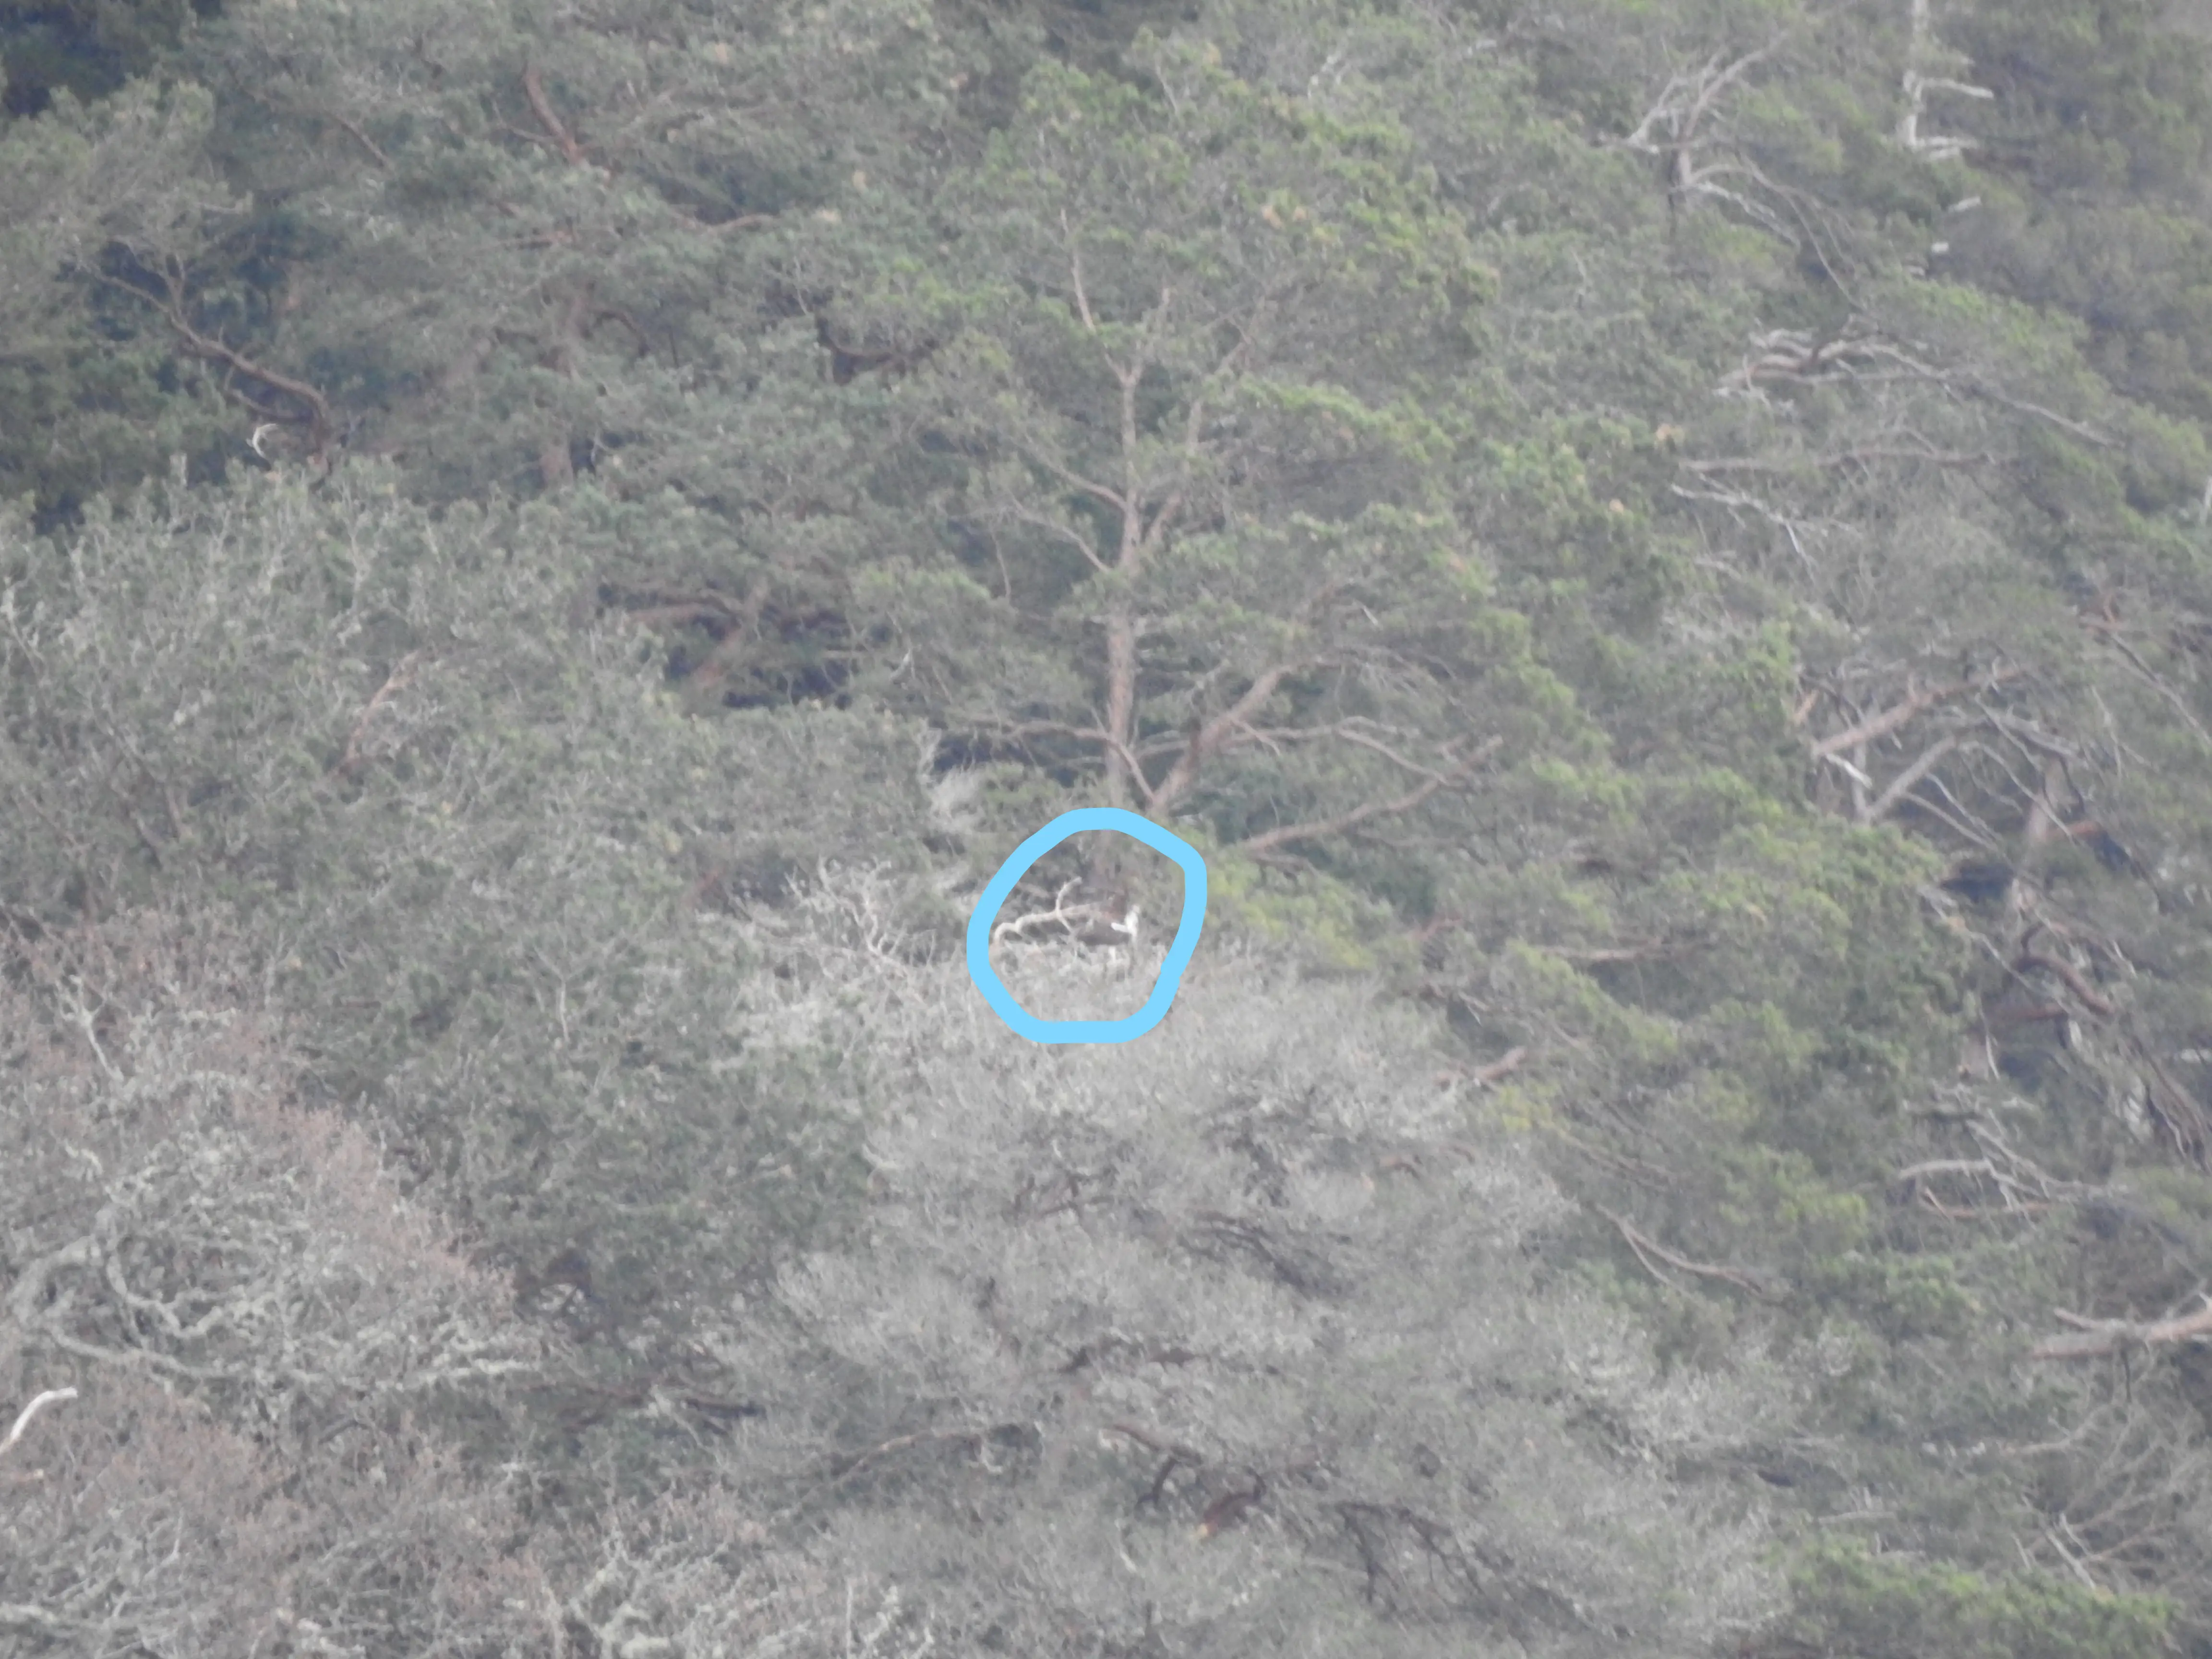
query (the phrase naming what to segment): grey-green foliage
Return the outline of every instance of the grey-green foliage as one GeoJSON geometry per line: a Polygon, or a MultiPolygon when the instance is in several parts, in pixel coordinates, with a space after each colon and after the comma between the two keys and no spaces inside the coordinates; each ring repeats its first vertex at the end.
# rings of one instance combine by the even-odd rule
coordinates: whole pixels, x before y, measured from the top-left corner
{"type": "Polygon", "coordinates": [[[466,1261],[434,1205],[406,1199],[370,1134],[296,1102],[297,1030],[271,1007],[251,950],[214,905],[200,902],[185,919],[145,910],[27,939],[18,933],[0,994],[0,1392],[46,1405],[0,1451],[0,1635],[10,1652],[216,1654],[268,1650],[290,1622],[375,1631],[385,1652],[483,1656],[519,1634],[538,1575],[504,1550],[515,1518],[502,1493],[463,1470],[446,1436],[459,1422],[481,1432],[512,1411],[549,1356],[496,1276],[466,1261]]]}
{"type": "Polygon", "coordinates": [[[454,1253],[443,1219],[421,1205],[401,1204],[372,1143],[356,1129],[286,1100],[295,1063],[221,918],[203,908],[190,926],[143,912],[33,955],[31,988],[8,994],[10,1085],[3,1108],[17,1155],[8,1169],[8,1334],[47,1364],[130,1365],[191,1387],[227,1419],[292,1453],[309,1445],[351,1406],[376,1411],[532,1367],[530,1341],[489,1279],[454,1253]]]}
{"type": "Polygon", "coordinates": [[[794,872],[854,856],[897,862],[922,823],[914,736],[875,717],[791,710],[704,725],[684,715],[638,635],[569,627],[582,576],[554,516],[461,511],[433,519],[359,475],[321,495],[281,479],[224,495],[165,489],[91,520],[59,555],[15,537],[5,560],[33,573],[7,590],[0,656],[0,785],[15,804],[0,837],[0,883],[18,927],[60,928],[135,905],[234,908],[279,1006],[306,1022],[310,1095],[360,1113],[496,1255],[533,1274],[574,1250],[590,1267],[581,1322],[648,1349],[682,1319],[688,1286],[740,1277],[835,1208],[852,1179],[856,1103],[836,1048],[756,1064],[735,1016],[750,955],[723,913],[746,896],[775,896],[794,872]]]}
{"type": "MultiPolygon", "coordinates": [[[[1486,1060],[1520,1048],[1492,1099],[1515,1124],[1559,1131],[1586,1273],[1719,1366],[1765,1332],[1821,1381],[1794,1438],[1765,1437],[1777,1500],[1896,1549],[2117,1590],[2118,1624],[2164,1619],[2127,1591],[2172,1588],[2185,1632],[2204,1623],[2203,1370],[2014,1364],[2057,1304],[2083,1314],[2181,1308],[2196,1294],[2189,1251],[2072,1200],[2125,1171],[2185,1242],[2203,1211],[2202,79],[2130,0],[1929,8],[1999,96],[1932,107],[1922,133],[1979,131],[1990,148],[1914,155],[1895,137],[1911,12],[1902,3],[1211,4],[1128,58],[1021,65],[970,11],[615,5],[242,6],[200,40],[211,126],[190,94],[63,115],[7,139],[8,316],[93,338],[62,266],[115,239],[188,269],[191,316],[307,377],[355,452],[403,451],[402,489],[464,495],[598,469],[559,511],[424,518],[383,501],[370,473],[319,499],[283,485],[229,506],[98,516],[69,556],[17,537],[0,897],[17,927],[219,896],[244,914],[279,999],[311,1024],[310,1088],[387,1127],[396,1157],[526,1270],[532,1308],[664,1355],[710,1334],[769,1413],[726,1463],[738,1490],[851,1502],[834,1577],[894,1570],[941,1632],[1063,1640],[1058,1602],[1144,1621],[1086,1574],[1160,1463],[1135,1474],[1067,1431],[1038,1367],[1184,1413],[1164,1506],[1185,1531],[1252,1467],[1292,1468],[1281,1401],[1322,1389],[1321,1421],[1427,1386],[1415,1348],[1332,1353],[1316,1332],[1418,1331],[1488,1364],[1460,1313],[1457,1194],[1432,1157],[1329,1222],[1324,1182],[1274,1205],[1181,1117],[1099,1081],[1125,1074],[1218,1121],[1227,1097],[1182,1024],[1050,1065],[1017,1044],[993,1073],[909,915],[908,738],[842,711],[748,715],[712,732],[678,720],[639,641],[589,624],[594,599],[680,629],[695,694],[846,697],[947,728],[988,760],[962,849],[988,853],[1104,771],[1109,624],[1136,642],[1123,743],[1214,860],[1222,921],[1364,938],[1382,901],[1425,920],[1420,988],[1486,1060]],[[1412,787],[1376,744],[1510,739],[1480,786],[1310,846],[1297,885],[1226,843],[1412,787]],[[1219,1332],[1240,1364],[1273,1331],[1309,1345],[1278,1375],[1103,1360],[1119,1291],[1219,1332]],[[1339,1274],[1300,1292],[1199,1249],[1234,1216],[1339,1274]],[[1194,717],[1219,716],[1273,667],[1273,747],[1236,726],[1170,790],[1194,717]],[[1022,1179],[1126,1171],[1104,1200],[1006,1220],[1022,1179]],[[868,1111],[957,1097],[884,1131],[878,1207],[862,1206],[868,1111]],[[822,854],[895,867],[768,902],[822,854]],[[1962,858],[2004,862],[2002,902],[1935,885],[1962,858]],[[252,221],[195,183],[211,134],[252,221]],[[953,60],[997,53],[988,95],[956,104],[953,60]],[[1109,575],[1085,562],[1156,533],[1161,557],[1109,575]],[[1000,1340],[967,1297],[1052,1361],[979,1355],[1000,1340]],[[1113,366],[1152,359],[1124,433],[1113,366]],[[921,1560],[911,1522],[941,1522],[951,1565],[921,1560]]],[[[2067,1645],[2047,1585],[1808,1561],[1797,1608],[1826,1650],[2067,1645]]],[[[1293,1546],[1296,1597],[1365,1579],[1343,1494],[1271,1480],[1243,1525],[1154,1558],[1188,1646],[1233,1639],[1205,1619],[1206,1572],[1293,1546]]],[[[713,1611],[711,1561],[636,1588],[611,1567],[584,1620],[618,1647],[646,1620],[743,1647],[767,1639],[713,1611]]],[[[1,387],[8,440],[59,466],[78,428],[1,387]]],[[[1270,1120],[1254,1141],[1287,1170],[1312,1152],[1307,1121],[1270,1120]]],[[[95,406],[134,465],[157,447],[140,416],[95,406]]],[[[1389,1432],[1330,1468],[1384,1491],[1389,1432]]],[[[682,1443],[666,1394],[625,1425],[682,1443]]],[[[134,343],[68,360],[146,375],[134,343]]],[[[1531,1297],[1540,1337],[1559,1286],[1498,1280],[1531,1297]]]]}
{"type": "Polygon", "coordinates": [[[299,5],[241,7],[201,38],[203,71],[224,100],[229,164],[271,205],[266,229],[292,256],[264,349],[316,380],[360,426],[356,446],[404,458],[411,488],[440,496],[564,481],[574,466],[602,465],[627,489],[675,482],[735,519],[781,526],[796,501],[828,482],[792,440],[792,404],[820,398],[815,313],[827,295],[784,269],[793,226],[917,162],[928,116],[949,99],[953,72],[925,6],[853,0],[827,7],[648,4],[597,12],[519,1],[461,11],[434,3],[363,8],[306,0],[299,5]],[[752,400],[768,386],[781,430],[752,400]]]}
{"type": "Polygon", "coordinates": [[[99,489],[127,487],[178,453],[202,453],[215,443],[226,417],[213,386],[186,364],[170,373],[174,343],[151,307],[102,279],[114,276],[116,252],[190,258],[216,224],[237,219],[241,204],[216,176],[204,155],[215,101],[199,88],[136,82],[89,109],[63,93],[45,115],[0,127],[0,500],[28,495],[46,512],[70,507],[99,489]]]}
{"type": "Polygon", "coordinates": [[[1441,840],[1459,828],[1453,793],[1491,756],[1500,773],[1587,741],[1562,688],[1534,658],[1523,618],[1494,603],[1491,559],[1443,505],[1453,447],[1454,379],[1472,365],[1485,276],[1402,129],[1371,108],[1346,117],[1238,77],[1210,38],[1143,41],[1125,78],[1039,64],[982,163],[944,181],[925,204],[934,246],[915,242],[897,214],[852,208],[832,242],[852,266],[853,313],[933,348],[884,397],[912,437],[894,459],[908,499],[930,501],[936,526],[880,549],[854,590],[854,608],[890,645],[854,684],[896,707],[925,708],[983,753],[1024,758],[1160,818],[1185,819],[1288,866],[1356,824],[1441,840]]]}
{"type": "MultiPolygon", "coordinates": [[[[917,963],[851,922],[890,901],[878,883],[842,881],[809,896],[832,927],[785,933],[793,977],[769,981],[787,1042],[831,1025],[873,1057],[886,1107],[867,1137],[872,1198],[863,1228],[798,1261],[710,1342],[769,1403],[758,1436],[720,1459],[726,1481],[829,1528],[824,1547],[894,1584],[956,1648],[1070,1655],[1138,1645],[1221,1654],[1691,1653],[1771,1607],[1759,1505],[1741,1491],[1674,1481],[1677,1462],[1717,1453],[1785,1412],[1791,1390],[1750,1353],[1733,1376],[1659,1371],[1632,1328],[1547,1256],[1572,1206],[1484,1115],[1465,1086],[1439,1086],[1433,1028],[1352,983],[1305,984],[1244,957],[1216,957],[1186,984],[1169,1020],[1139,1044],[1042,1048],[1011,1035],[951,964],[917,963]]],[[[1030,1006],[1054,1006],[1049,963],[1006,966],[1030,1006]]]]}

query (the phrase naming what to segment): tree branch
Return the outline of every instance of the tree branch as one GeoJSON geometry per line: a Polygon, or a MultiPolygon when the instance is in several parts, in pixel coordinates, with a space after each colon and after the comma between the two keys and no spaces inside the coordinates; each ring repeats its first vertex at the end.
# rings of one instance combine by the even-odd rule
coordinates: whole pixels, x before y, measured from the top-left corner
{"type": "MultiPolygon", "coordinates": [[[[2118,629],[2093,617],[2084,617],[2084,625],[2124,656],[2135,671],[2174,708],[2206,748],[2212,749],[2212,736],[2184,698],[2144,661],[2139,653],[2121,637],[2118,629]]],[[[2212,484],[2208,484],[2208,495],[2212,495],[2212,484]]]]}
{"type": "Polygon", "coordinates": [[[61,1389],[46,1390],[34,1396],[21,1411],[5,1440],[0,1440],[0,1455],[4,1455],[17,1443],[34,1418],[47,1406],[74,1400],[79,1396],[74,1386],[61,1389]]]}
{"type": "Polygon", "coordinates": [[[1081,264],[1079,250],[1064,208],[1060,212],[1060,220],[1070,256],[1072,280],[1079,317],[1086,331],[1094,335],[1097,332],[1097,325],[1089,304],[1081,264]]]}
{"type": "Polygon", "coordinates": [[[1370,802],[1332,818],[1278,828],[1235,843],[1237,849],[1262,860],[1271,849],[1291,842],[1316,840],[1340,834],[1378,817],[1399,816],[1415,808],[1442,789],[1460,783],[1502,746],[1503,738],[1492,737],[1446,773],[1431,775],[1417,789],[1388,802],[1370,802]]]}
{"type": "Polygon", "coordinates": [[[1717,472],[1742,471],[1786,473],[1802,466],[1826,471],[1884,459],[1919,461],[1942,467],[1996,465],[2001,458],[1987,452],[1957,452],[1871,445],[1822,455],[1785,457],[1771,459],[1755,457],[1728,457],[1682,460],[1683,470],[1702,476],[1717,472]]]}
{"type": "Polygon", "coordinates": [[[2072,965],[2057,957],[2023,950],[2014,966],[2015,973],[2031,969],[2043,969],[2058,977],[2090,1011],[2101,1018],[2110,1018],[2116,1012],[2114,1005],[2096,991],[2072,965]]]}
{"type": "Polygon", "coordinates": [[[75,1622],[29,1604],[0,1603],[0,1630],[11,1630],[58,1641],[76,1627],[75,1622]]]}
{"type": "Polygon", "coordinates": [[[1090,565],[1099,574],[1106,574],[1109,568],[1095,550],[1088,538],[1071,527],[1019,502],[1009,503],[1005,510],[1015,521],[1044,532],[1056,538],[1073,545],[1090,565]]]}
{"type": "Polygon", "coordinates": [[[1960,744],[1957,734],[1948,734],[1928,749],[1885,787],[1880,795],[1856,812],[1855,821],[1862,826],[1877,823],[1888,816],[1911,789],[1960,744]]]}
{"type": "Polygon", "coordinates": [[[1678,1290],[1652,1263],[1652,1256],[1680,1271],[1729,1283],[1761,1300],[1776,1301],[1784,1298],[1788,1291],[1767,1276],[1749,1270],[1696,1262],[1677,1255],[1643,1234],[1623,1218],[1606,1210],[1599,1212],[1614,1225],[1642,1263],[1662,1283],[1678,1290]]]}
{"type": "Polygon", "coordinates": [[[2048,1339],[2030,1351],[2030,1358],[2071,1360],[2109,1355],[2133,1349],[2170,1345],[2212,1334],[2212,1297],[2205,1297],[2205,1306],[2194,1314],[2146,1323],[2118,1320],[2094,1320],[2057,1309],[2053,1315],[2061,1322],[2075,1328],[2083,1334],[2048,1339]]]}
{"type": "MultiPolygon", "coordinates": [[[[161,274],[166,294],[159,299],[137,285],[100,274],[102,282],[121,289],[152,306],[161,315],[188,354],[253,380],[306,405],[310,412],[307,422],[313,447],[320,451],[331,425],[329,407],[322,393],[312,385],[264,367],[220,339],[202,335],[185,316],[182,274],[172,266],[165,266],[161,274]]],[[[226,385],[224,390],[264,416],[278,415],[226,385]]]]}
{"type": "Polygon", "coordinates": [[[582,164],[586,159],[585,151],[558,115],[544,88],[538,68],[533,64],[523,71],[522,82],[530,106],[566,161],[572,165],[582,164]]]}
{"type": "Polygon", "coordinates": [[[1105,1425],[1109,1431],[1121,1435],[1150,1449],[1196,1466],[1205,1463],[1204,1455],[1194,1449],[1131,1423],[1117,1421],[1105,1425]]]}
{"type": "Polygon", "coordinates": [[[1007,726],[1006,735],[1018,738],[1029,736],[1062,736],[1097,744],[1121,758],[1130,776],[1145,797],[1148,811],[1158,806],[1157,792],[1147,783],[1134,752],[1113,733],[1100,727],[1080,727],[1060,721],[1030,721],[1007,726]]]}
{"type": "Polygon", "coordinates": [[[708,222],[684,215],[679,215],[679,222],[695,229],[714,234],[761,228],[776,222],[778,216],[772,214],[751,213],[738,215],[728,220],[719,222],[708,222]]]}
{"type": "Polygon", "coordinates": [[[1524,1046],[1516,1046],[1497,1060],[1474,1068],[1452,1067],[1440,1074],[1439,1080],[1466,1079],[1480,1087],[1490,1087],[1520,1068],[1529,1057],[1529,1050],[1524,1046]]]}
{"type": "Polygon", "coordinates": [[[1199,726],[1152,797],[1162,811],[1172,807],[1194,785],[1200,766],[1206,757],[1232,745],[1232,734],[1272,697],[1282,681],[1302,665],[1285,662],[1263,671],[1229,709],[1199,726]]]}
{"type": "Polygon", "coordinates": [[[1902,702],[1847,730],[1815,742],[1812,753],[1816,759],[1826,759],[1863,744],[1872,743],[1902,728],[1923,712],[1943,702],[2021,678],[2025,671],[2015,667],[1996,670],[1984,678],[1955,682],[1910,693],[1902,702]]]}
{"type": "Polygon", "coordinates": [[[1626,965],[1639,963],[1676,961],[1696,952],[1701,947],[1695,943],[1653,940],[1629,946],[1583,948],[1561,946],[1544,947],[1547,953],[1577,967],[1626,965]]]}
{"type": "Polygon", "coordinates": [[[370,155],[380,168],[389,171],[392,165],[389,157],[358,125],[346,117],[330,111],[317,111],[318,114],[348,134],[370,155]]]}
{"type": "Polygon", "coordinates": [[[340,762],[335,769],[336,775],[350,780],[365,763],[366,757],[360,750],[360,744],[372,720],[390,698],[404,688],[424,653],[419,650],[407,653],[374,694],[347,737],[340,762]]]}
{"type": "Polygon", "coordinates": [[[1124,497],[1117,492],[1077,472],[1050,454],[1036,447],[1025,447],[1024,453],[1030,459],[1072,488],[1090,495],[1114,509],[1117,514],[1126,515],[1127,509],[1124,497]]]}

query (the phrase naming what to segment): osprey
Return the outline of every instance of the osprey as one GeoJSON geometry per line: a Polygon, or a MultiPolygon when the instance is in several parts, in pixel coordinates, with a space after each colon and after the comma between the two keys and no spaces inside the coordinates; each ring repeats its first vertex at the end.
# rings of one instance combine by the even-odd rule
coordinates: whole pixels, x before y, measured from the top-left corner
{"type": "Polygon", "coordinates": [[[1070,899],[1080,883],[1072,880],[1060,886],[1049,909],[1032,911],[1000,924],[994,932],[994,944],[1011,936],[1025,939],[1057,937],[1094,948],[1133,948],[1139,940],[1140,906],[1118,892],[1098,898],[1070,899]]]}
{"type": "Polygon", "coordinates": [[[1072,937],[1081,945],[1096,947],[1133,947],[1138,940],[1141,913],[1139,905],[1124,900],[1118,904],[1084,905],[1070,914],[1075,920],[1070,929],[1072,937]]]}

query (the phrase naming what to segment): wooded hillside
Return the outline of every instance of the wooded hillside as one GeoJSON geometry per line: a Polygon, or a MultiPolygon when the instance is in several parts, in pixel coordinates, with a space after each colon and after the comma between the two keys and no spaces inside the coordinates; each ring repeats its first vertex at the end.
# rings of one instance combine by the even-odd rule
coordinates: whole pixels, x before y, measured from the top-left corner
{"type": "MultiPolygon", "coordinates": [[[[0,11],[0,1649],[22,1654],[594,1659],[1674,1655],[2212,1659],[2212,11],[2139,0],[76,0],[0,11]],[[1013,848],[1064,810],[1139,811],[1205,854],[1207,927],[1169,1019],[1121,1047],[1032,1045],[984,1006],[963,958],[969,910],[1013,848]]],[[[1114,1018],[1142,1002],[1182,898],[1164,859],[1094,834],[1045,860],[1008,902],[1002,971],[1033,1012],[1114,1018]]]]}

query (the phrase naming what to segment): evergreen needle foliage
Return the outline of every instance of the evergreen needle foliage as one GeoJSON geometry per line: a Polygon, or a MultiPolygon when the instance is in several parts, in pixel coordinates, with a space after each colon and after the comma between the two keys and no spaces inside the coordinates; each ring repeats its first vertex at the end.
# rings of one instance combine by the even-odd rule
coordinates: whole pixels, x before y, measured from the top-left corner
{"type": "MultiPolygon", "coordinates": [[[[1335,1655],[2212,1656],[2212,77],[2194,0],[392,0],[0,6],[0,1648],[57,1655],[1335,1655]],[[1170,1018],[1133,1045],[1054,1050],[1014,1038],[972,993],[960,955],[969,906],[1013,847],[1076,805],[1145,812],[1208,859],[1206,935],[1170,1018]]],[[[1181,895],[1165,863],[1110,836],[1056,849],[1009,898],[1001,972],[1034,1012],[1109,1018],[1139,1003],[1181,895]],[[1095,950],[1052,915],[1144,916],[1095,950]]]]}

